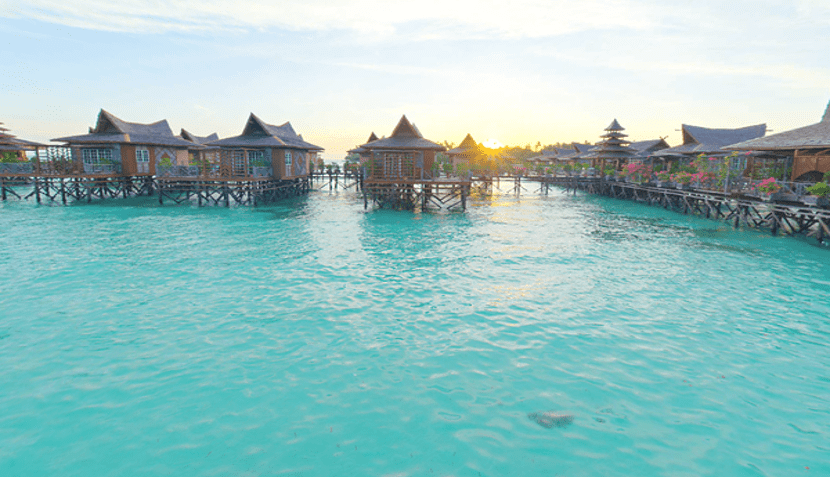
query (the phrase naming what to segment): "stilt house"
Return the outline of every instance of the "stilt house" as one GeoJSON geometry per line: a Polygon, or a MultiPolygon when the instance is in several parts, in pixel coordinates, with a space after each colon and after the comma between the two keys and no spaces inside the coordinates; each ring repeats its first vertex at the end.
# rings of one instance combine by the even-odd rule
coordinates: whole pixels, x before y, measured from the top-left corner
{"type": "Polygon", "coordinates": [[[189,151],[190,157],[188,162],[192,165],[197,165],[201,171],[201,175],[214,176],[218,173],[220,165],[220,156],[219,147],[215,146],[207,146],[208,143],[219,140],[218,134],[214,133],[204,137],[195,135],[182,128],[179,137],[194,144],[194,148],[189,151]]]}
{"type": "Polygon", "coordinates": [[[5,128],[0,121],[0,153],[5,157],[12,157],[12,159],[24,159],[25,161],[27,151],[35,151],[40,147],[44,147],[44,145],[37,143],[20,139],[9,133],[8,134],[9,129],[5,128]]]}
{"type": "Polygon", "coordinates": [[[301,135],[296,133],[289,122],[276,126],[265,123],[251,112],[241,135],[210,142],[205,145],[220,148],[221,177],[264,177],[282,180],[291,180],[307,177],[310,170],[310,163],[323,148],[304,141],[301,135]]]}
{"type": "Polygon", "coordinates": [[[435,153],[447,150],[444,146],[425,139],[414,125],[410,123],[404,114],[390,137],[373,141],[362,146],[370,153],[371,160],[369,167],[371,179],[384,180],[410,179],[419,180],[432,178],[432,166],[435,161],[435,153]]]}
{"type": "Polygon", "coordinates": [[[759,138],[728,145],[723,149],[731,151],[753,151],[761,154],[792,158],[792,164],[791,181],[818,182],[825,173],[830,172],[830,104],[828,104],[821,121],[815,124],[759,138]]]}
{"type": "Polygon", "coordinates": [[[53,140],[65,143],[71,149],[73,162],[82,164],[82,171],[87,174],[110,174],[136,176],[154,176],[158,167],[177,165],[187,166],[189,159],[189,150],[194,147],[193,143],[175,136],[166,120],[148,124],[133,123],[124,121],[102,109],[98,116],[96,126],[90,129],[88,134],[59,138],[53,140]]]}
{"type": "Polygon", "coordinates": [[[482,152],[481,149],[469,133],[468,133],[459,145],[456,147],[447,151],[447,155],[452,163],[454,167],[460,164],[472,165],[481,159],[482,152]]]}
{"type": "Polygon", "coordinates": [[[349,154],[357,154],[359,157],[359,162],[361,166],[365,165],[369,161],[370,157],[369,151],[363,146],[374,141],[378,140],[378,138],[374,132],[372,132],[369,137],[367,141],[362,145],[348,151],[346,152],[349,154]]]}

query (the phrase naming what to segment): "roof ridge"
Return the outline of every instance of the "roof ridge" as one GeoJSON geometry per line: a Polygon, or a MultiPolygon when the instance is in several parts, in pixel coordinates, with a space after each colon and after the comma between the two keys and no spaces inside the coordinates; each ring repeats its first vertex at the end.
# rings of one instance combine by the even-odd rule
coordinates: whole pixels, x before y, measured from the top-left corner
{"type": "Polygon", "coordinates": [[[416,137],[423,138],[423,137],[410,121],[406,118],[405,114],[404,114],[390,136],[390,138],[394,137],[405,136],[416,137]]]}

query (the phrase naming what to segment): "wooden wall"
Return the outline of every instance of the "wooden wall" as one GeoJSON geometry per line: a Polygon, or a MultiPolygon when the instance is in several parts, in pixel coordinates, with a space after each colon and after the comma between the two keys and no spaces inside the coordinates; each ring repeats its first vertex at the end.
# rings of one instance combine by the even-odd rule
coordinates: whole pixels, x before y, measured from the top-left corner
{"type": "Polygon", "coordinates": [[[792,175],[793,179],[797,178],[806,173],[813,171],[824,173],[830,171],[830,150],[813,152],[809,151],[800,151],[796,150],[794,156],[792,175]]]}
{"type": "Polygon", "coordinates": [[[134,175],[137,173],[136,158],[136,146],[127,144],[121,144],[121,151],[122,173],[125,175],[134,175]]]}

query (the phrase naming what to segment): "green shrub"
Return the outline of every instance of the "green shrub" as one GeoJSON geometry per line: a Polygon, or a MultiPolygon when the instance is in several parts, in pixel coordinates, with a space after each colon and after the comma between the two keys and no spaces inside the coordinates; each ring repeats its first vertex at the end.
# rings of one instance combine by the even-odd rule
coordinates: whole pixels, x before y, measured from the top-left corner
{"type": "Polygon", "coordinates": [[[811,194],[818,197],[824,197],[830,195],[830,185],[825,182],[819,182],[805,189],[811,194]]]}

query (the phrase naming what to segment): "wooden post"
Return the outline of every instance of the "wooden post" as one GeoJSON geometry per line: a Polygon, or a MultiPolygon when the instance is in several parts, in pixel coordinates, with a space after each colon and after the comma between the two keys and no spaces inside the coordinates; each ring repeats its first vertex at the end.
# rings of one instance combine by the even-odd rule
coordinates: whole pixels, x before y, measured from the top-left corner
{"type": "Polygon", "coordinates": [[[62,176],[60,179],[61,196],[62,204],[66,205],[67,201],[66,200],[66,195],[64,178],[62,176]]]}
{"type": "Polygon", "coordinates": [[[40,181],[38,176],[34,176],[34,185],[35,189],[36,201],[37,203],[41,203],[40,192],[40,181]]]}
{"type": "Polygon", "coordinates": [[[7,196],[5,184],[5,178],[1,177],[0,178],[0,194],[2,195],[2,199],[3,201],[7,200],[7,196]]]}

